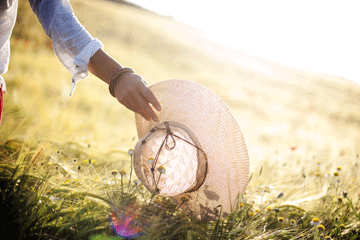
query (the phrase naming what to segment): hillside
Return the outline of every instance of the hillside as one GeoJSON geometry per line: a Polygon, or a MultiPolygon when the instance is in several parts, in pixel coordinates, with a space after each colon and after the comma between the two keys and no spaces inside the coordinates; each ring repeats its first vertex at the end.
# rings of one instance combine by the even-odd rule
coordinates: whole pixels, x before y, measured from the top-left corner
{"type": "MultiPolygon", "coordinates": [[[[50,39],[46,36],[26,1],[19,1],[18,19],[11,40],[11,54],[9,70],[4,76],[7,86],[3,119],[0,128],[0,178],[2,182],[1,196],[3,200],[1,211],[9,221],[3,228],[3,234],[12,234],[13,238],[70,239],[119,239],[115,235],[144,233],[138,239],[357,239],[360,234],[359,202],[360,104],[360,86],[341,78],[286,66],[227,47],[211,40],[200,30],[139,8],[103,0],[70,0],[76,15],[90,33],[103,42],[107,51],[124,66],[133,68],[151,84],[168,79],[185,79],[202,84],[220,96],[234,114],[243,132],[250,154],[250,179],[246,191],[234,205],[234,211],[225,218],[218,218],[213,221],[200,221],[181,209],[188,198],[184,197],[176,206],[171,199],[149,191],[139,182],[132,166],[134,152],[130,150],[138,140],[134,120],[134,114],[118,103],[109,93],[107,85],[92,76],[78,83],[73,98],[69,96],[72,76],[61,64],[53,52],[50,39]]],[[[220,196],[206,187],[202,190],[209,200],[216,200],[220,196]]],[[[223,207],[220,203],[209,215],[223,212],[223,207]]],[[[159,175],[168,174],[164,168],[159,175]]],[[[221,175],[218,185],[225,181],[221,175]]],[[[206,204],[199,207],[208,210],[206,204]]],[[[223,175],[229,174],[225,168],[223,175]]]]}
{"type": "Polygon", "coordinates": [[[345,151],[349,156],[354,156],[359,151],[360,143],[357,135],[360,125],[360,104],[359,100],[360,86],[341,78],[280,65],[265,59],[248,55],[240,51],[225,47],[206,38],[205,34],[199,30],[185,25],[170,19],[123,6],[117,6],[111,3],[100,6],[97,1],[90,1],[85,3],[81,1],[75,1],[74,8],[79,18],[91,33],[103,41],[107,50],[118,57],[117,59],[125,65],[131,65],[151,83],[172,78],[182,78],[197,82],[204,85],[219,95],[227,104],[235,115],[247,140],[252,158],[261,160],[261,155],[271,152],[288,150],[292,146],[297,146],[300,152],[310,155],[319,154],[325,152],[333,156],[345,151]],[[97,9],[107,14],[96,15],[96,25],[91,13],[97,9]]]}
{"type": "MultiPolygon", "coordinates": [[[[106,1],[88,0],[72,0],[71,3],[77,17],[90,33],[103,42],[106,50],[123,65],[131,67],[146,79],[149,84],[168,79],[185,79],[199,83],[209,88],[225,101],[238,121],[248,145],[253,169],[261,166],[255,163],[266,164],[266,160],[273,157],[273,163],[288,161],[292,146],[297,148],[295,153],[305,158],[299,166],[316,157],[318,161],[334,160],[334,164],[346,161],[353,161],[360,148],[360,137],[358,133],[360,129],[360,86],[341,78],[288,67],[223,46],[207,38],[205,33],[195,28],[187,26],[172,19],[121,4],[106,1]]],[[[51,53],[39,51],[35,60],[30,53],[15,50],[11,58],[13,71],[8,73],[9,85],[18,92],[9,90],[7,99],[13,103],[23,96],[21,92],[28,92],[35,85],[18,85],[16,79],[26,76],[41,79],[36,86],[42,90],[41,83],[53,90],[51,97],[44,101],[39,94],[32,105],[22,107],[34,122],[50,128],[51,136],[60,139],[71,139],[78,142],[87,141],[104,150],[116,148],[127,149],[133,147],[136,134],[132,113],[127,110],[111,98],[105,85],[92,76],[88,80],[80,82],[72,99],[68,97],[71,77],[51,53]],[[41,103],[40,107],[45,113],[38,115],[32,107],[36,101],[41,103]],[[35,73],[28,72],[24,66],[36,64],[35,73]],[[56,77],[57,84],[45,81],[49,76],[56,77]],[[52,125],[55,120],[58,124],[59,131],[52,125]],[[27,72],[13,72],[24,68],[27,72]]],[[[42,127],[38,127],[36,131],[42,131],[42,127]]]]}

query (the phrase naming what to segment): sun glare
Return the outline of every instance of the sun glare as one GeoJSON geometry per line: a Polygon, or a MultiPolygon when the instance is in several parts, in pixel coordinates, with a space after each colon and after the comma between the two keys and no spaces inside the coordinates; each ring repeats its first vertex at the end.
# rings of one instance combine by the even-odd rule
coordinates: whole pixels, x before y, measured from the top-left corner
{"type": "Polygon", "coordinates": [[[273,60],[283,64],[303,68],[308,68],[314,71],[328,73],[332,75],[344,77],[360,83],[360,74],[356,70],[360,63],[357,56],[360,56],[360,49],[358,45],[360,38],[357,32],[360,21],[360,15],[356,13],[356,1],[337,2],[321,1],[303,1],[299,2],[289,1],[224,1],[220,2],[202,1],[192,1],[188,0],[177,2],[161,0],[148,1],[144,0],[132,0],[132,2],[163,15],[171,16],[182,22],[202,29],[208,33],[211,38],[246,52],[273,60]]]}

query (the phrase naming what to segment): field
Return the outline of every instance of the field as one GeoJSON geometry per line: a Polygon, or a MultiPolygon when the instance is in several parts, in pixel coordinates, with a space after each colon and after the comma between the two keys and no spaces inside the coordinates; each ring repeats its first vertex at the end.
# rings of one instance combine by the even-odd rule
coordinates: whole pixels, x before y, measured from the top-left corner
{"type": "Polygon", "coordinates": [[[131,181],[136,179],[135,174],[130,175],[130,158],[128,152],[137,142],[134,115],[109,95],[107,86],[93,76],[78,83],[74,96],[70,99],[71,76],[60,63],[51,49],[51,45],[26,2],[21,4],[11,44],[11,60],[8,73],[4,75],[8,90],[5,96],[4,116],[0,131],[1,181],[11,187],[2,189],[3,202],[13,202],[10,208],[26,210],[26,214],[19,216],[10,211],[5,214],[33,224],[23,225],[24,237],[40,233],[43,238],[73,238],[114,239],[108,219],[111,208],[110,200],[121,206],[134,197],[145,200],[159,216],[152,218],[156,224],[146,230],[143,239],[231,239],[321,239],[326,236],[333,239],[356,239],[360,229],[358,162],[360,150],[360,86],[341,78],[282,65],[226,47],[209,39],[198,29],[181,24],[168,17],[159,16],[143,10],[104,1],[85,0],[72,0],[71,3],[77,17],[90,33],[104,43],[104,49],[124,66],[131,67],[151,84],[168,79],[185,79],[202,84],[217,94],[229,107],[240,125],[249,150],[251,179],[247,191],[236,211],[227,218],[207,223],[199,222],[172,208],[168,200],[151,196],[131,181]],[[15,188],[17,179],[27,179],[21,187],[15,188]],[[39,208],[37,199],[46,202],[39,208]],[[120,174],[121,170],[127,171],[126,175],[120,174]],[[22,198],[31,199],[21,202],[22,198]],[[18,194],[21,198],[14,198],[18,194]]]}

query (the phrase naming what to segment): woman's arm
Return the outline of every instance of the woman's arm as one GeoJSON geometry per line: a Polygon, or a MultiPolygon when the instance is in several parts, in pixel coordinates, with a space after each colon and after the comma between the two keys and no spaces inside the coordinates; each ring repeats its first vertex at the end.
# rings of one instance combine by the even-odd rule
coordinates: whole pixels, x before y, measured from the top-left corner
{"type": "MultiPolygon", "coordinates": [[[[38,18],[48,36],[52,39],[54,51],[63,64],[73,75],[72,82],[73,86],[70,94],[71,96],[76,86],[76,82],[87,77],[89,71],[108,84],[115,73],[122,69],[121,65],[102,50],[102,43],[91,36],[76,18],[68,0],[29,0],[30,6],[38,18]]],[[[153,94],[145,85],[141,76],[127,71],[120,76],[114,90],[115,96],[117,100],[129,109],[140,114],[147,120],[151,118],[156,122],[157,116],[150,104],[160,111],[160,105],[153,94]]]]}
{"type": "MultiPolygon", "coordinates": [[[[157,115],[153,109],[150,104],[154,107],[159,111],[161,110],[161,107],[155,96],[153,94],[145,84],[141,76],[130,72],[126,72],[120,76],[119,80],[115,86],[115,96],[119,102],[129,109],[140,114],[147,120],[153,119],[154,121],[158,121],[157,115]]],[[[120,64],[100,48],[91,58],[88,66],[88,70],[100,79],[109,84],[112,77],[118,71],[123,68],[120,64]]]]}

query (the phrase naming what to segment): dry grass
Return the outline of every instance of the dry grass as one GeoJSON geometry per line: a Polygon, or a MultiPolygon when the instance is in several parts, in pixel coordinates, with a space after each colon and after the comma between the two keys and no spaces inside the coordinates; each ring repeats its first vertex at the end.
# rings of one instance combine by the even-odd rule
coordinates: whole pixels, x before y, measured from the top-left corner
{"type": "MultiPolygon", "coordinates": [[[[352,199],[356,199],[358,153],[360,149],[360,121],[359,86],[340,78],[287,67],[219,45],[209,40],[200,30],[186,26],[173,20],[140,10],[103,1],[72,0],[71,3],[78,18],[93,36],[103,41],[106,50],[123,65],[132,67],[151,84],[163,80],[176,78],[194,81],[207,87],[223,99],[238,120],[249,148],[252,177],[248,190],[247,201],[251,206],[242,217],[257,209],[265,209],[278,193],[283,192],[286,196],[275,204],[285,210],[287,205],[300,207],[297,214],[318,209],[319,203],[334,210],[336,206],[329,199],[336,199],[340,191],[348,191],[352,199]],[[341,183],[335,186],[333,172],[341,165],[341,183]]],[[[126,157],[127,150],[134,147],[137,140],[133,114],[118,103],[110,96],[106,85],[92,76],[79,83],[73,97],[69,97],[71,76],[61,65],[52,52],[48,50],[48,41],[41,37],[34,42],[14,36],[12,40],[12,54],[9,72],[4,76],[7,82],[8,92],[5,96],[4,118],[0,130],[0,141],[5,142],[12,139],[18,139],[48,150],[51,157],[59,150],[64,153],[63,160],[68,164],[76,157],[82,164],[90,158],[96,162],[99,174],[104,176],[114,169],[128,169],[129,163],[126,157]]],[[[258,217],[251,229],[260,235],[264,223],[258,217]]],[[[322,219],[335,219],[334,214],[321,208],[322,219]]],[[[42,31],[39,23],[31,22],[31,31],[42,31]]],[[[355,222],[344,213],[343,217],[349,225],[355,222]]],[[[282,215],[288,225],[290,217],[282,215]]],[[[69,165],[75,173],[78,166],[69,165]]],[[[289,207],[284,213],[290,213],[293,209],[289,207]]],[[[264,210],[262,214],[269,214],[264,210]]]]}
{"type": "MultiPolygon", "coordinates": [[[[347,156],[354,156],[359,150],[359,138],[356,133],[360,125],[360,106],[358,102],[359,86],[340,78],[282,66],[260,58],[249,56],[239,51],[223,47],[207,39],[204,34],[199,30],[151,13],[104,1],[77,1],[72,1],[72,5],[79,19],[93,36],[104,42],[106,51],[110,52],[122,65],[132,67],[151,84],[163,80],[175,78],[186,79],[203,84],[221,97],[230,108],[239,122],[249,147],[252,161],[256,162],[263,161],[264,157],[275,152],[287,152],[291,146],[297,146],[299,151],[310,156],[325,152],[333,157],[338,156],[340,152],[345,152],[347,156]]],[[[15,51],[12,55],[9,73],[5,76],[8,80],[9,88],[8,101],[15,102],[30,112],[36,107],[45,108],[40,114],[37,108],[30,114],[38,116],[36,123],[56,121],[60,124],[60,135],[70,129],[73,138],[81,141],[93,134],[92,140],[103,148],[125,145],[130,148],[133,143],[130,139],[136,135],[132,114],[110,97],[104,84],[92,76],[88,80],[80,82],[73,99],[68,98],[71,77],[51,53],[41,51],[35,55],[32,51],[15,51]],[[42,104],[46,98],[47,104],[42,104]]]]}
{"type": "Polygon", "coordinates": [[[166,18],[139,10],[121,6],[117,8],[113,4],[104,2],[99,7],[98,2],[91,1],[82,5],[80,1],[75,7],[80,19],[93,35],[104,41],[107,50],[113,54],[123,65],[133,67],[151,84],[162,80],[174,78],[187,79],[204,85],[220,96],[230,108],[239,122],[249,146],[252,160],[256,162],[263,161],[264,157],[276,151],[285,152],[292,146],[297,146],[299,151],[309,156],[325,152],[332,157],[337,157],[340,152],[345,152],[347,156],[355,156],[359,149],[359,138],[356,133],[360,125],[360,105],[358,101],[359,86],[343,79],[298,69],[289,68],[260,58],[249,56],[239,51],[220,46],[206,38],[205,34],[198,30],[166,18]],[[91,12],[98,8],[100,13],[94,18],[91,12]]]}

